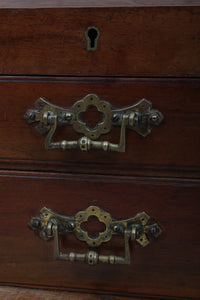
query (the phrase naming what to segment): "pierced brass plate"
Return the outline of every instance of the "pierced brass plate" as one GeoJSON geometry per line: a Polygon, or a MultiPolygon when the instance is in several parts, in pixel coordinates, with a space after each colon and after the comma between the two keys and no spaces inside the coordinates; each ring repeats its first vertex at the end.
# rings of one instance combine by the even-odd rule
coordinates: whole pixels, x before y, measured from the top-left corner
{"type": "Polygon", "coordinates": [[[84,241],[91,247],[97,247],[101,245],[101,243],[106,242],[110,240],[112,236],[112,231],[111,227],[112,219],[109,213],[105,212],[98,207],[94,206],[89,206],[85,211],[81,211],[76,214],[75,217],[75,222],[76,226],[75,229],[75,234],[78,239],[82,241],[84,241]],[[96,216],[99,220],[101,222],[105,224],[106,228],[104,232],[99,232],[99,235],[96,237],[90,237],[87,231],[83,230],[81,226],[83,222],[86,222],[90,216],[96,216]]]}
{"type": "Polygon", "coordinates": [[[101,100],[98,96],[93,94],[89,94],[83,99],[76,102],[72,107],[72,109],[74,113],[77,117],[75,117],[75,119],[73,123],[73,127],[75,131],[83,134],[87,137],[93,140],[95,140],[101,136],[102,134],[106,134],[110,132],[112,128],[111,115],[112,117],[112,108],[110,103],[104,100],[101,100]],[[81,114],[87,111],[87,109],[91,106],[95,106],[98,111],[99,112],[103,114],[103,119],[101,122],[97,123],[93,130],[90,128],[87,123],[83,122],[80,117],[81,114]]]}
{"type": "Polygon", "coordinates": [[[143,99],[131,106],[119,109],[114,109],[108,101],[102,99],[95,94],[89,94],[82,99],[74,103],[71,108],[64,108],[53,105],[43,98],[38,99],[35,104],[35,108],[27,110],[25,114],[25,119],[29,124],[36,122],[37,124],[36,129],[42,134],[47,134],[45,145],[45,149],[60,149],[64,150],[71,149],[79,149],[84,152],[87,152],[91,149],[101,149],[105,151],[110,151],[125,152],[125,138],[126,128],[133,130],[144,137],[150,134],[153,125],[159,125],[163,119],[162,115],[158,110],[152,109],[152,105],[150,101],[143,99]],[[84,135],[80,139],[71,141],[66,140],[55,142],[53,140],[54,135],[57,128],[63,126],[69,126],[70,124],[76,132],[84,135]],[[81,119],[81,114],[87,111],[90,106],[94,106],[98,112],[102,113],[103,117],[102,121],[98,122],[95,127],[91,129],[88,124],[81,119]],[[120,138],[119,144],[114,144],[108,141],[96,141],[100,136],[108,133],[112,130],[113,126],[117,126],[121,127],[120,138]]]}
{"type": "Polygon", "coordinates": [[[148,245],[151,239],[159,236],[162,231],[156,223],[152,224],[148,224],[150,217],[144,212],[138,214],[130,219],[117,221],[108,213],[96,206],[89,206],[86,210],[80,211],[73,217],[64,216],[56,213],[45,207],[40,210],[40,217],[35,217],[30,220],[29,225],[31,229],[38,231],[41,238],[45,240],[54,239],[54,256],[56,260],[83,261],[91,265],[94,265],[100,262],[115,264],[130,264],[130,257],[129,240],[134,240],[144,247],[148,245]],[[80,253],[72,252],[63,254],[60,250],[59,236],[66,234],[73,231],[78,240],[86,242],[90,248],[89,253],[80,253]],[[111,240],[112,235],[118,235],[124,237],[125,253],[124,257],[113,255],[101,255],[98,253],[96,248],[102,244],[111,240]],[[94,237],[89,234],[86,230],[82,228],[82,224],[87,221],[92,216],[97,217],[99,221],[105,224],[105,230],[94,237]]]}

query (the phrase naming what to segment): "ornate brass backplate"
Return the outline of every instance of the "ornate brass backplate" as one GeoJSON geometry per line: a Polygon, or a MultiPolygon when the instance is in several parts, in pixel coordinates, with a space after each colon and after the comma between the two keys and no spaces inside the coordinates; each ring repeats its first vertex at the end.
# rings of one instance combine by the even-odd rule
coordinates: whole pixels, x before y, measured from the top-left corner
{"type": "Polygon", "coordinates": [[[89,94],[82,99],[74,103],[71,108],[64,108],[53,105],[43,98],[39,98],[35,103],[35,108],[27,110],[25,114],[25,118],[28,123],[38,122],[36,129],[42,134],[47,134],[45,145],[45,149],[79,149],[85,153],[91,149],[101,149],[105,151],[111,150],[110,151],[125,152],[125,136],[126,128],[132,129],[144,137],[150,133],[153,125],[159,125],[163,118],[162,114],[158,110],[152,109],[152,105],[150,101],[143,99],[131,106],[119,109],[114,109],[108,101],[103,100],[94,94],[89,94]],[[75,131],[83,135],[79,140],[69,141],[65,140],[56,142],[53,141],[53,137],[57,128],[57,127],[71,125],[75,131]],[[98,122],[94,128],[90,128],[88,124],[81,119],[81,115],[91,106],[94,106],[103,116],[102,121],[98,122]],[[114,144],[107,141],[96,141],[101,135],[109,133],[112,129],[113,126],[117,126],[121,127],[120,140],[119,144],[114,144]]]}
{"type": "Polygon", "coordinates": [[[144,211],[129,219],[118,221],[112,218],[110,214],[96,206],[89,206],[86,210],[80,211],[73,217],[71,217],[60,215],[45,207],[40,210],[40,217],[33,217],[29,223],[30,228],[39,232],[40,237],[44,240],[54,239],[54,257],[56,260],[83,261],[90,265],[94,265],[100,262],[114,264],[130,264],[130,257],[129,240],[134,240],[144,247],[148,245],[151,239],[159,236],[162,231],[159,226],[155,223],[151,225],[147,224],[150,218],[144,211]],[[90,248],[89,253],[77,253],[73,252],[67,253],[62,253],[60,250],[59,236],[70,233],[73,232],[78,240],[87,243],[90,248]],[[118,235],[124,237],[125,251],[124,257],[113,255],[100,255],[97,250],[100,245],[111,240],[112,235],[118,235]],[[82,226],[91,216],[97,217],[99,221],[105,224],[105,230],[94,237],[89,234],[82,226]]]}

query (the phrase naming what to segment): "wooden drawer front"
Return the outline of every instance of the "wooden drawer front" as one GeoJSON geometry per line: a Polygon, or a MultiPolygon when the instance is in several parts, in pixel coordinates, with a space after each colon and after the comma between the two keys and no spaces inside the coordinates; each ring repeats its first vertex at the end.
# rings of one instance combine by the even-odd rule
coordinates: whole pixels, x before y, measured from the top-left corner
{"type": "MultiPolygon", "coordinates": [[[[82,80],[76,81],[65,79],[47,79],[35,78],[23,81],[23,79],[13,80],[6,79],[0,81],[1,109],[0,133],[1,139],[0,155],[1,159],[1,168],[54,170],[58,171],[99,173],[134,174],[157,175],[161,173],[165,176],[169,173],[174,176],[193,177],[198,176],[200,160],[199,154],[200,150],[198,141],[200,121],[200,80],[156,80],[152,81],[146,80],[125,80],[121,79],[104,82],[104,80],[82,80]],[[102,98],[108,101],[117,108],[133,104],[144,97],[152,102],[154,108],[162,112],[164,116],[164,122],[157,127],[153,128],[151,134],[145,139],[127,128],[127,137],[125,153],[107,152],[100,150],[91,150],[87,153],[83,153],[79,150],[45,150],[45,136],[39,135],[23,118],[25,111],[34,106],[34,102],[42,95],[52,103],[64,107],[71,107],[75,101],[79,100],[89,93],[96,93],[102,98]]],[[[58,129],[55,140],[77,140],[82,136],[74,132],[71,126],[58,129]]],[[[103,136],[99,139],[119,143],[120,128],[115,128],[110,134],[103,136]]]]}
{"type": "Polygon", "coordinates": [[[199,24],[200,20],[200,7],[150,7],[124,8],[80,8],[74,9],[70,8],[34,9],[0,9],[0,55],[1,59],[0,74],[33,74],[93,76],[97,75],[108,76],[200,76],[200,70],[200,42],[199,38],[200,32],[199,24]],[[86,51],[86,45],[85,30],[91,25],[96,26],[100,31],[97,51],[86,51]]]}
{"type": "MultiPolygon", "coordinates": [[[[0,255],[1,259],[0,280],[2,284],[13,284],[57,288],[98,290],[100,291],[125,294],[163,295],[162,300],[167,295],[186,299],[199,298],[199,235],[198,231],[199,215],[198,211],[200,187],[199,182],[191,181],[186,184],[180,181],[145,181],[132,178],[99,177],[91,178],[87,176],[78,177],[58,176],[54,174],[30,173],[1,173],[0,180],[0,189],[1,207],[0,211],[1,223],[0,255]],[[32,216],[38,216],[41,208],[45,206],[61,214],[72,216],[79,211],[88,207],[90,205],[96,205],[109,212],[117,220],[131,217],[143,211],[149,214],[161,227],[163,231],[159,237],[147,246],[143,248],[136,243],[131,245],[131,265],[118,265],[100,264],[92,266],[79,262],[67,262],[53,261],[53,241],[46,242],[40,239],[27,225],[32,216]]],[[[123,255],[123,239],[115,237],[109,242],[101,245],[100,252],[110,254],[123,255]]],[[[63,241],[62,251],[87,252],[88,248],[84,243],[76,240],[70,233],[63,241]]]]}

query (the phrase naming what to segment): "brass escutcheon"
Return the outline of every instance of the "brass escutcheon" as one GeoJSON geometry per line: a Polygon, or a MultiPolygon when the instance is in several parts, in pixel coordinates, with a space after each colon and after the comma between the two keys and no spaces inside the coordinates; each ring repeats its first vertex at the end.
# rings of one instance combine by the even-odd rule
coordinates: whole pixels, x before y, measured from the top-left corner
{"type": "Polygon", "coordinates": [[[45,149],[52,149],[64,150],[71,149],[79,149],[84,152],[88,152],[91,149],[100,149],[106,151],[110,151],[125,152],[126,128],[134,130],[140,135],[144,137],[150,134],[151,130],[154,125],[159,125],[163,119],[162,113],[157,110],[153,109],[150,101],[143,99],[131,106],[119,109],[114,109],[108,101],[101,99],[97,94],[89,94],[80,100],[75,102],[71,108],[63,108],[50,103],[42,97],[35,102],[35,108],[27,110],[24,117],[29,124],[35,122],[39,124],[36,127],[41,134],[47,134],[45,142],[45,149]],[[53,139],[57,128],[62,126],[73,126],[74,131],[83,135],[80,139],[71,141],[64,140],[55,142],[53,139]],[[94,128],[90,128],[87,122],[84,122],[80,117],[82,113],[86,112],[90,106],[95,107],[103,116],[102,121],[98,122],[94,128]],[[102,135],[107,134],[116,126],[121,127],[119,144],[115,144],[108,141],[96,141],[102,135]]]}
{"type": "Polygon", "coordinates": [[[156,238],[161,234],[162,230],[156,223],[152,224],[148,224],[150,217],[144,212],[137,214],[136,216],[126,220],[116,220],[107,212],[96,206],[89,206],[86,210],[80,211],[73,217],[60,215],[45,207],[40,210],[40,217],[33,217],[29,223],[30,228],[39,232],[40,237],[44,240],[54,239],[54,257],[56,260],[73,261],[82,261],[87,263],[90,265],[95,265],[100,262],[114,264],[131,264],[129,241],[132,240],[138,242],[143,247],[147,246],[152,238],[156,238]],[[77,252],[63,253],[60,250],[60,245],[59,236],[68,234],[70,232],[74,233],[77,239],[86,243],[90,248],[87,253],[75,253],[77,252]],[[98,253],[97,249],[102,243],[109,242],[113,235],[118,235],[124,238],[124,257],[113,255],[102,255],[98,253]],[[88,220],[92,216],[97,217],[99,221],[105,224],[105,230],[94,237],[89,234],[88,231],[82,228],[82,224],[88,220]]]}
{"type": "Polygon", "coordinates": [[[98,28],[94,26],[89,26],[85,32],[85,35],[87,43],[87,48],[86,46],[87,51],[95,51],[99,48],[97,48],[97,43],[100,36],[100,32],[98,28]]]}

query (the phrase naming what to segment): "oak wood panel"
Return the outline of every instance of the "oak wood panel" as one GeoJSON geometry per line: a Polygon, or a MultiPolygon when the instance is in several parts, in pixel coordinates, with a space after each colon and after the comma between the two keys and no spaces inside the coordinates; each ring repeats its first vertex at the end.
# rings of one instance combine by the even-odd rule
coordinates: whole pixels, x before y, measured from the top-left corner
{"type": "Polygon", "coordinates": [[[200,58],[200,7],[175,7],[158,7],[96,8],[71,8],[5,9],[0,9],[0,74],[33,74],[93,76],[180,76],[200,76],[200,70],[199,64],[200,58]],[[100,37],[98,43],[98,51],[86,51],[85,29],[92,24],[100,29],[100,37]]]}
{"type": "MultiPolygon", "coordinates": [[[[62,78],[39,77],[11,78],[5,77],[0,80],[1,105],[0,110],[0,168],[38,170],[69,172],[94,173],[145,175],[146,176],[199,177],[200,163],[200,142],[198,138],[200,125],[200,81],[193,79],[188,80],[178,79],[161,80],[157,79],[117,79],[111,78],[106,80],[96,78],[92,79],[62,78]],[[154,127],[150,135],[144,139],[131,130],[127,130],[126,153],[95,151],[84,153],[78,150],[62,151],[44,149],[45,136],[39,135],[34,128],[27,124],[23,118],[25,111],[33,107],[34,103],[41,95],[54,104],[69,108],[76,101],[89,93],[96,93],[102,98],[111,102],[114,107],[121,107],[130,105],[145,97],[153,103],[153,107],[161,111],[164,116],[164,122],[158,127],[154,127]]],[[[77,139],[81,136],[77,134],[71,129],[59,129],[55,140],[67,139],[72,140],[77,139]]],[[[105,135],[100,139],[118,142],[120,130],[115,128],[109,135],[105,135]]]]}
{"type": "MultiPolygon", "coordinates": [[[[170,182],[163,179],[150,181],[146,179],[100,176],[96,177],[90,176],[61,176],[54,174],[47,176],[43,173],[17,173],[2,172],[0,178],[0,215],[1,219],[0,236],[0,256],[1,260],[0,281],[4,284],[33,285],[41,287],[94,290],[98,291],[145,297],[145,295],[156,299],[155,295],[163,299],[181,297],[187,299],[199,298],[200,293],[199,286],[199,235],[198,231],[199,219],[199,202],[200,182],[196,180],[170,182]],[[131,249],[131,266],[125,266],[101,264],[94,267],[89,266],[83,263],[77,263],[53,261],[53,242],[44,242],[28,228],[27,224],[30,218],[38,215],[40,209],[45,206],[64,215],[73,215],[78,211],[84,209],[91,204],[96,205],[109,212],[115,219],[122,219],[130,217],[142,211],[146,211],[163,229],[162,235],[145,248],[135,245],[131,249]]],[[[100,248],[101,253],[110,253],[123,254],[123,243],[121,239],[116,238],[100,248]]],[[[86,251],[87,247],[70,236],[63,243],[63,251],[86,251]]]]}

